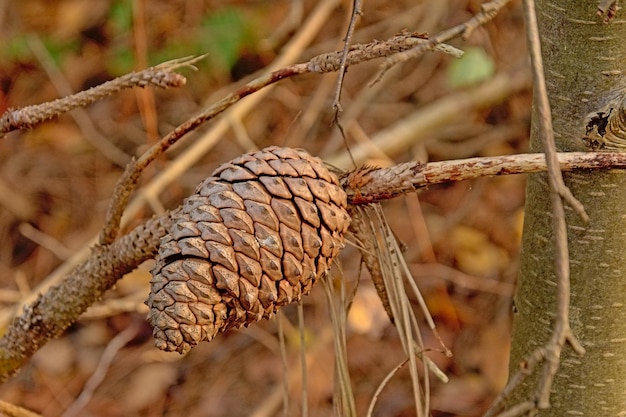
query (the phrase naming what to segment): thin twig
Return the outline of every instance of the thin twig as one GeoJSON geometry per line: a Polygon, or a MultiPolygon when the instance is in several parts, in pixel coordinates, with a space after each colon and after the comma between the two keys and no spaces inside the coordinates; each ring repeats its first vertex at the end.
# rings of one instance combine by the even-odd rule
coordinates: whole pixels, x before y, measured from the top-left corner
{"type": "Polygon", "coordinates": [[[137,72],[133,72],[84,91],[49,102],[15,109],[8,109],[0,118],[0,138],[12,131],[22,129],[29,129],[42,122],[79,107],[84,107],[122,90],[130,88],[151,86],[165,88],[180,87],[186,83],[185,77],[172,71],[184,67],[189,67],[193,68],[193,64],[205,56],[199,57],[189,57],[171,61],[137,72]]]}
{"type": "Polygon", "coordinates": [[[373,414],[374,408],[378,399],[384,388],[389,382],[394,375],[404,366],[408,363],[409,358],[406,358],[393,369],[386,375],[378,386],[371,399],[369,404],[367,414],[366,412],[366,417],[371,417],[373,414]]]}
{"type": "MultiPolygon", "coordinates": [[[[493,417],[503,407],[505,402],[516,388],[529,376],[533,373],[537,365],[543,362],[546,356],[545,347],[542,346],[534,350],[524,362],[520,366],[517,372],[510,376],[506,385],[490,406],[483,416],[484,417],[493,417]]],[[[531,401],[534,408],[535,402],[531,401]]]]}
{"type": "Polygon", "coordinates": [[[340,103],[341,92],[343,87],[343,82],[346,71],[346,65],[349,49],[354,31],[355,30],[357,17],[362,15],[361,4],[361,0],[353,0],[353,3],[351,16],[347,31],[344,40],[344,47],[343,47],[337,81],[335,94],[332,107],[335,111],[334,119],[338,122],[339,114],[343,110],[340,103]]]}
{"type": "Polygon", "coordinates": [[[105,349],[95,370],[85,385],[81,393],[76,399],[66,410],[61,417],[73,417],[79,414],[91,399],[98,386],[102,383],[111,364],[118,352],[132,340],[137,333],[137,328],[134,326],[126,329],[117,335],[110,341],[105,349]]]}
{"type": "Polygon", "coordinates": [[[523,66],[511,71],[497,73],[490,79],[472,88],[447,94],[438,99],[420,106],[417,110],[388,127],[377,132],[368,140],[350,147],[350,155],[345,151],[327,158],[327,162],[343,169],[348,169],[353,166],[352,160],[356,161],[357,166],[364,164],[373,155],[383,153],[387,155],[402,153],[416,144],[430,138],[441,129],[453,122],[458,122],[459,118],[469,114],[476,109],[487,108],[500,103],[516,93],[527,89],[531,84],[530,72],[523,66]]]}
{"type": "Polygon", "coordinates": [[[388,70],[399,63],[404,62],[410,59],[414,59],[420,56],[424,53],[430,50],[438,50],[455,55],[455,49],[443,43],[462,34],[464,38],[469,37],[472,31],[491,20],[497,15],[500,9],[510,2],[510,0],[492,0],[491,2],[483,4],[479,13],[467,21],[452,28],[443,31],[407,51],[395,54],[384,62],[378,75],[372,84],[379,82],[388,70]]]}
{"type": "Polygon", "coordinates": [[[428,404],[430,395],[428,381],[428,374],[425,368],[423,373],[424,383],[422,389],[417,369],[416,353],[415,344],[420,352],[424,350],[420,331],[404,287],[403,280],[407,272],[406,264],[401,252],[385,218],[382,208],[378,203],[367,207],[372,213],[371,218],[373,233],[379,240],[380,244],[376,246],[382,269],[385,288],[389,297],[390,305],[395,321],[395,325],[404,350],[409,359],[409,370],[412,383],[413,399],[417,416],[421,417],[429,414],[428,404]]]}
{"type": "MultiPolygon", "coordinates": [[[[535,105],[536,111],[533,123],[537,126],[537,133],[541,141],[546,159],[552,209],[555,255],[555,273],[557,282],[556,297],[557,312],[550,339],[527,360],[528,365],[519,376],[524,378],[532,372],[537,362],[544,361],[543,371],[533,396],[529,401],[532,405],[531,409],[545,409],[550,407],[550,394],[555,376],[559,368],[562,349],[567,341],[572,340],[579,353],[583,353],[584,349],[575,339],[569,324],[570,282],[569,252],[567,238],[567,229],[563,200],[567,201],[584,220],[589,221],[581,203],[576,200],[564,183],[559,164],[554,137],[551,112],[546,87],[534,0],[524,0],[524,9],[535,90],[535,105]]],[[[519,378],[512,378],[506,390],[508,394],[521,382],[519,378]]],[[[497,401],[498,405],[489,410],[496,410],[505,396],[500,396],[497,401]]]]}

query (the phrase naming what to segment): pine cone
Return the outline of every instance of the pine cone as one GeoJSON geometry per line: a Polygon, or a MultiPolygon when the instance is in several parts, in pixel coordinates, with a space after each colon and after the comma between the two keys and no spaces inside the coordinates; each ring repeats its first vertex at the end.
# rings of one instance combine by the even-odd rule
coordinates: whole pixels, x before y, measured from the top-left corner
{"type": "Polygon", "coordinates": [[[151,280],[151,291],[146,303],[150,309],[148,320],[152,326],[156,346],[162,350],[184,353],[201,341],[211,341],[219,331],[241,327],[271,316],[280,307],[297,300],[310,291],[314,282],[329,271],[331,262],[343,246],[343,234],[348,228],[350,217],[346,211],[347,197],[336,176],[329,172],[320,160],[301,150],[286,148],[270,147],[263,150],[243,155],[221,166],[208,178],[197,187],[196,193],[185,200],[179,214],[174,217],[172,229],[162,240],[151,280]]]}

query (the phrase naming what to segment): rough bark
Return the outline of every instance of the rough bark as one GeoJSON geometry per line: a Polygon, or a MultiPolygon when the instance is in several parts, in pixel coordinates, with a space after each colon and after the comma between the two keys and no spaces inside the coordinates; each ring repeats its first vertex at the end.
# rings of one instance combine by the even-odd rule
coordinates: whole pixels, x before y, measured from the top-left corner
{"type": "Polygon", "coordinates": [[[35,301],[25,307],[23,312],[13,320],[0,339],[0,381],[4,381],[12,375],[42,346],[49,340],[60,336],[90,306],[102,297],[106,291],[127,273],[135,269],[143,262],[153,258],[157,252],[161,239],[170,228],[171,216],[177,215],[178,209],[158,217],[154,217],[134,229],[112,244],[103,246],[99,245],[94,246],[90,257],[74,269],[65,280],[37,297],[35,301]]]}
{"type": "MultiPolygon", "coordinates": [[[[584,205],[591,219],[587,225],[571,209],[567,210],[568,236],[571,272],[571,301],[570,322],[572,329],[588,352],[581,358],[567,345],[563,352],[561,366],[555,379],[551,399],[551,408],[540,412],[541,416],[581,415],[590,416],[614,416],[626,414],[626,289],[626,173],[620,170],[605,171],[581,171],[564,174],[565,181],[573,193],[584,205]]],[[[592,121],[593,116],[604,116],[613,107],[612,118],[620,116],[618,107],[623,106],[625,79],[623,72],[626,61],[626,23],[620,14],[613,23],[605,24],[595,15],[599,2],[591,0],[537,0],[537,11],[547,85],[558,151],[574,151],[596,149],[626,150],[619,140],[608,140],[612,137],[626,136],[611,124],[617,131],[602,135],[601,125],[592,121]]],[[[532,350],[544,344],[549,336],[555,313],[555,284],[552,224],[547,179],[543,173],[529,176],[519,285],[516,301],[510,368],[513,373],[532,350]]],[[[531,398],[542,371],[538,371],[514,396],[512,404],[531,398]]],[[[541,151],[534,123],[531,132],[531,148],[541,151]]]]}

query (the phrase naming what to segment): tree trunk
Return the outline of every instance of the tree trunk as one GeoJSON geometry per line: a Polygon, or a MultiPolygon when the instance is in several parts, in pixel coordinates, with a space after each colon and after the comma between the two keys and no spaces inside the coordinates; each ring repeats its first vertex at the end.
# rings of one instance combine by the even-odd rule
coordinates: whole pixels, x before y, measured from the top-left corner
{"type": "MultiPolygon", "coordinates": [[[[540,416],[618,416],[626,413],[626,172],[622,170],[567,173],[565,180],[575,197],[583,203],[591,219],[587,225],[570,208],[566,206],[571,273],[571,299],[570,322],[573,331],[588,352],[581,358],[568,346],[564,349],[560,368],[554,382],[550,409],[540,412],[540,416]]],[[[626,25],[621,14],[614,23],[604,24],[596,14],[598,0],[537,0],[537,9],[547,87],[551,106],[555,136],[559,152],[597,149],[626,150],[626,141],[620,144],[619,137],[626,138],[626,133],[617,127],[617,121],[624,118],[624,95],[626,63],[626,25]]],[[[555,283],[552,217],[546,176],[536,174],[528,178],[521,267],[514,322],[510,367],[512,374],[532,350],[544,344],[549,337],[555,313],[555,283]]],[[[514,403],[531,398],[542,371],[537,371],[513,397],[514,403]]],[[[534,117],[531,132],[531,147],[536,151],[541,151],[534,117]]]]}

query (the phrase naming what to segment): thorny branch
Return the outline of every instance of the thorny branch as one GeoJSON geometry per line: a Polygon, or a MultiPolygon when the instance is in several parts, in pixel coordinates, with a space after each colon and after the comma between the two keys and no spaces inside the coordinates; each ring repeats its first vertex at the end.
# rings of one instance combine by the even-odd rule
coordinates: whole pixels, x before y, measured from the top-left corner
{"type": "MultiPolygon", "coordinates": [[[[5,380],[13,374],[42,346],[51,338],[57,337],[126,273],[130,272],[143,262],[153,258],[157,251],[161,238],[167,233],[174,211],[147,221],[110,245],[97,245],[93,248],[91,257],[79,265],[59,284],[51,289],[25,308],[24,312],[11,323],[0,341],[0,381],[5,380]]],[[[489,176],[541,172],[547,170],[544,154],[519,154],[507,156],[472,158],[463,160],[428,163],[407,163],[384,169],[363,168],[344,176],[341,182],[352,204],[367,204],[414,192],[423,187],[436,184],[489,176]]],[[[626,168],[626,154],[622,153],[562,153],[557,156],[562,170],[626,168]]]]}

